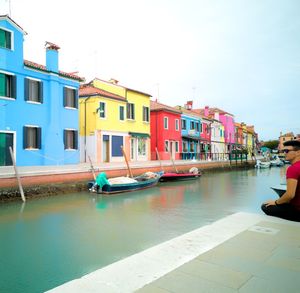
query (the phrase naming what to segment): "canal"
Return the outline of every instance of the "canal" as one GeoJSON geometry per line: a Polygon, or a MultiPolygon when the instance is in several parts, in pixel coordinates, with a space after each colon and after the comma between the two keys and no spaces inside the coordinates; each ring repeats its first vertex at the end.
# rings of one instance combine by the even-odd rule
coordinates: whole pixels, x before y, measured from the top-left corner
{"type": "Polygon", "coordinates": [[[205,173],[199,180],[169,183],[162,183],[151,189],[108,197],[86,193],[71,194],[38,199],[28,200],[25,205],[19,202],[0,204],[0,292],[42,292],[79,277],[126,257],[210,223],[233,213],[241,211],[259,213],[261,203],[267,199],[277,197],[270,187],[284,181],[285,173],[285,167],[260,170],[253,169],[223,172],[205,173]]]}

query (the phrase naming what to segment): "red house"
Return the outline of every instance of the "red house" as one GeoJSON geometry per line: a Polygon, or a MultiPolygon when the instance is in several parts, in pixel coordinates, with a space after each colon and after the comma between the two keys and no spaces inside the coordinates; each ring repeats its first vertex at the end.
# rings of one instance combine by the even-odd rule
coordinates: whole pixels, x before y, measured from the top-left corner
{"type": "Polygon", "coordinates": [[[156,148],[158,150],[159,154],[161,160],[170,160],[170,152],[174,160],[175,159],[181,159],[182,138],[181,135],[181,111],[170,106],[165,105],[157,102],[151,101],[150,112],[150,122],[151,144],[151,160],[157,160],[156,148]]]}

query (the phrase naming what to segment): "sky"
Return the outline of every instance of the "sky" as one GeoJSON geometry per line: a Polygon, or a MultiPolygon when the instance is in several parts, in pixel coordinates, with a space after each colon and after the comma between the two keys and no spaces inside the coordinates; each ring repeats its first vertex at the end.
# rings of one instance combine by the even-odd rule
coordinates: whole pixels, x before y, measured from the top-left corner
{"type": "Polygon", "coordinates": [[[9,0],[0,0],[0,15],[10,11],[12,19],[18,23],[27,33],[24,44],[24,58],[45,65],[44,41],[50,41],[60,46],[59,69],[68,72],[77,72],[89,82],[95,77],[106,80],[113,78],[118,80],[121,85],[151,94],[152,99],[171,106],[183,105],[189,100],[193,100],[193,108],[218,107],[234,115],[236,122],[243,122],[249,125],[254,125],[260,140],[278,139],[280,132],[285,133],[289,132],[300,133],[300,1],[296,0],[99,0],[25,0],[9,0]]]}

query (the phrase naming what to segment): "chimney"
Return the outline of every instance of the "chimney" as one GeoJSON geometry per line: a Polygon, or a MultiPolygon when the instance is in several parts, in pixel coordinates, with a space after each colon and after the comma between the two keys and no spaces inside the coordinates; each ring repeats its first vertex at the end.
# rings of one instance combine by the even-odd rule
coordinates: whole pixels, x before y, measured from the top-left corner
{"type": "Polygon", "coordinates": [[[113,78],[112,78],[108,81],[111,83],[115,85],[117,85],[119,81],[113,78]]]}
{"type": "Polygon", "coordinates": [[[186,108],[184,109],[191,110],[192,110],[193,106],[193,101],[187,101],[187,102],[184,107],[186,108]]]}
{"type": "Polygon", "coordinates": [[[46,69],[52,72],[58,73],[58,51],[60,48],[60,47],[50,42],[46,42],[45,44],[46,52],[46,69]]]}
{"type": "Polygon", "coordinates": [[[207,117],[209,116],[209,106],[205,106],[204,111],[204,116],[207,117]]]}
{"type": "Polygon", "coordinates": [[[214,119],[219,120],[219,111],[216,110],[214,113],[214,119]]]}

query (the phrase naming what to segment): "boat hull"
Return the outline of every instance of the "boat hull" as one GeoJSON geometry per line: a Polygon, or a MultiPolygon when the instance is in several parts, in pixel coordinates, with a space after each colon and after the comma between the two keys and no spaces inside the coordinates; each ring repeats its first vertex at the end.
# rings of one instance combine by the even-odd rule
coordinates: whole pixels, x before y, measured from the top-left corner
{"type": "Polygon", "coordinates": [[[180,181],[196,179],[200,177],[201,175],[200,173],[196,174],[192,173],[165,173],[160,177],[159,181],[161,182],[172,181],[180,181]]]}

